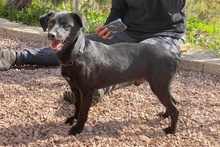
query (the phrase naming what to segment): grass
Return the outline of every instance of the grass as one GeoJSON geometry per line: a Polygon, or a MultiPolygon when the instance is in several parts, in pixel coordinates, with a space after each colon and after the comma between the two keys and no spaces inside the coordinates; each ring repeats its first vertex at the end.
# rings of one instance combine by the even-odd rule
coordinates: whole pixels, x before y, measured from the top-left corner
{"type": "MultiPolygon", "coordinates": [[[[197,48],[211,50],[213,50],[220,54],[220,24],[208,24],[194,16],[190,16],[190,13],[187,18],[187,43],[189,43],[192,47],[197,48]]],[[[48,12],[52,10],[57,11],[67,11],[72,12],[72,10],[73,6],[71,6],[66,3],[62,2],[54,6],[51,2],[39,0],[33,0],[33,1],[29,7],[21,10],[20,11],[16,11],[12,9],[5,9],[4,6],[6,0],[2,0],[0,3],[0,17],[13,21],[20,22],[24,24],[36,26],[40,26],[38,20],[39,16],[48,12]],[[41,1],[40,3],[38,2],[41,1]]],[[[95,29],[98,24],[102,22],[103,23],[108,15],[109,5],[105,6],[101,5],[101,6],[96,3],[92,1],[85,0],[80,3],[80,11],[83,12],[87,19],[90,26],[90,29],[85,33],[90,33],[94,32],[95,29]]]]}
{"type": "Polygon", "coordinates": [[[187,41],[192,47],[197,48],[205,49],[209,50],[213,50],[220,54],[220,25],[214,24],[207,24],[200,20],[195,17],[191,17],[187,19],[187,41]]]}

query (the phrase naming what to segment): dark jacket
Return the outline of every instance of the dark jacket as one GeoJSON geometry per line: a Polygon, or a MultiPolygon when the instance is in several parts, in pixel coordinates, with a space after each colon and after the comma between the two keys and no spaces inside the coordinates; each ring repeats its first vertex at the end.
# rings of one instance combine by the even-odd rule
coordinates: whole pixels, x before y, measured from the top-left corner
{"type": "Polygon", "coordinates": [[[117,18],[121,18],[122,20],[128,27],[125,33],[129,35],[135,39],[139,42],[145,39],[156,36],[167,36],[179,39],[184,35],[186,29],[186,25],[185,23],[186,19],[184,11],[185,0],[112,0],[112,6],[110,14],[105,24],[117,19],[117,18]]]}

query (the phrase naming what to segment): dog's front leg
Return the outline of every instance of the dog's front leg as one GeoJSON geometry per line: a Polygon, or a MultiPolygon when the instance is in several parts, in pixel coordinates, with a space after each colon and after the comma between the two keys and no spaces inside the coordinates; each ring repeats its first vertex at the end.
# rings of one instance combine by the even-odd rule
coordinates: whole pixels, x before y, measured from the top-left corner
{"type": "Polygon", "coordinates": [[[79,133],[83,130],[86,120],[87,121],[89,109],[91,105],[92,101],[92,96],[94,92],[94,90],[82,90],[81,93],[81,97],[82,95],[81,99],[80,108],[79,110],[77,123],[70,129],[69,134],[74,135],[78,134],[79,133]]]}
{"type": "Polygon", "coordinates": [[[75,111],[74,115],[66,119],[68,120],[65,121],[65,125],[66,124],[74,125],[72,124],[77,121],[79,113],[81,101],[81,95],[79,89],[75,88],[71,88],[71,90],[74,95],[75,99],[74,103],[75,107],[75,111]]]}

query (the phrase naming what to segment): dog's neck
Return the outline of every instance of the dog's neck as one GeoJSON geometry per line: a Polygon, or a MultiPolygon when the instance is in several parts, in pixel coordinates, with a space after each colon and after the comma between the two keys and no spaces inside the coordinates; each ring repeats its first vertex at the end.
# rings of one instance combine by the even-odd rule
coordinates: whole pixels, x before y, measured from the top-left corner
{"type": "MultiPolygon", "coordinates": [[[[76,38],[75,36],[72,40],[73,41],[72,44],[74,45],[67,47],[64,46],[64,47],[61,51],[57,52],[57,56],[59,60],[61,65],[64,66],[72,66],[79,57],[84,53],[85,45],[85,38],[81,30],[80,29],[79,32],[77,32],[76,38]]],[[[71,39],[69,40],[71,41],[71,39]]]]}

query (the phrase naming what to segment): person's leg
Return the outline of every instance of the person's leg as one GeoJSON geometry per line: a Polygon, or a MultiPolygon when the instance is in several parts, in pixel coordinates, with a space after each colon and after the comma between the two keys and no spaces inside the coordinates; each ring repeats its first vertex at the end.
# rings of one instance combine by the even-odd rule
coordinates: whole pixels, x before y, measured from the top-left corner
{"type": "Polygon", "coordinates": [[[48,46],[48,48],[29,49],[26,49],[20,52],[17,52],[16,61],[15,60],[15,65],[23,65],[27,64],[31,65],[35,65],[52,66],[59,65],[59,63],[58,61],[55,53],[51,51],[51,50],[48,46]]]}
{"type": "Polygon", "coordinates": [[[10,49],[0,49],[0,71],[5,71],[11,68],[11,66],[16,65],[35,65],[52,66],[59,65],[56,55],[54,52],[52,52],[50,48],[40,48],[36,49],[26,49],[22,51],[17,51],[10,49]]]}
{"type": "Polygon", "coordinates": [[[161,44],[163,46],[169,51],[175,54],[179,57],[181,56],[181,52],[180,45],[185,43],[185,40],[183,39],[176,39],[169,37],[162,37],[158,36],[160,37],[155,37],[147,39],[139,43],[159,44],[161,44]]]}

